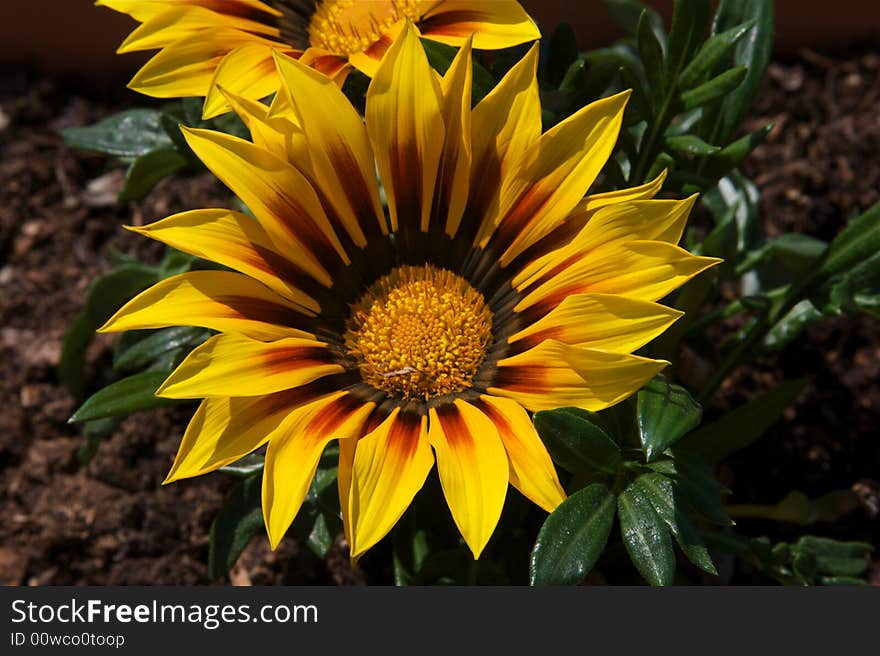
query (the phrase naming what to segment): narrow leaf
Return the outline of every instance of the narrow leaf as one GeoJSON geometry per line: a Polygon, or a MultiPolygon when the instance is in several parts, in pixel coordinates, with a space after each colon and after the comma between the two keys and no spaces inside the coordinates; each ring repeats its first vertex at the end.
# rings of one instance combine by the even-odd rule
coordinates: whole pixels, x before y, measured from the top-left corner
{"type": "Polygon", "coordinates": [[[189,162],[185,157],[180,154],[174,146],[157,149],[138,157],[129,167],[126,173],[123,188],[119,195],[119,201],[140,200],[161,180],[187,166],[189,162]]]}
{"type": "Polygon", "coordinates": [[[701,407],[683,387],[668,383],[661,375],[647,384],[637,395],[637,417],[640,439],[649,461],[654,459],[688,432],[700,424],[702,413],[701,407]]]}
{"type": "Polygon", "coordinates": [[[565,409],[537,412],[534,417],[534,424],[553,460],[572,473],[600,471],[608,473],[616,473],[622,462],[620,449],[604,430],[583,415],[570,412],[565,409]]]}
{"type": "Polygon", "coordinates": [[[624,544],[634,565],[645,580],[654,586],[668,585],[672,583],[675,570],[675,559],[669,532],[644,490],[631,484],[617,498],[618,513],[624,544]]]}
{"type": "Polygon", "coordinates": [[[747,67],[742,66],[725,71],[712,79],[691,90],[682,93],[680,98],[683,111],[706,105],[727,95],[743,82],[748,71],[747,67]]]}
{"type": "Polygon", "coordinates": [[[735,45],[756,23],[753,19],[713,36],[703,43],[698,52],[685,68],[682,73],[679,80],[679,87],[683,90],[692,88],[703,82],[711,76],[715,69],[732,51],[735,45]]]}
{"type": "Polygon", "coordinates": [[[665,145],[672,150],[689,155],[701,156],[710,155],[719,151],[719,147],[707,143],[695,135],[682,135],[678,136],[670,136],[665,138],[665,145]]]}
{"type": "Polygon", "coordinates": [[[212,333],[205,329],[186,326],[179,326],[159,330],[114,355],[113,367],[119,370],[129,370],[138,369],[146,366],[167,352],[180,348],[197,346],[206,340],[212,333]]]}
{"type": "Polygon", "coordinates": [[[151,109],[134,109],[121,112],[90,126],[62,129],[63,140],[69,147],[103,153],[125,159],[134,159],[157,149],[171,146],[172,142],[160,123],[161,112],[151,109]]]}
{"type": "Polygon", "coordinates": [[[235,564],[242,552],[254,536],[261,531],[263,524],[261,505],[261,495],[262,475],[258,474],[245,479],[232,490],[215,518],[211,528],[208,567],[208,577],[213,580],[225,575],[235,564]]]}
{"type": "Polygon", "coordinates": [[[180,403],[180,400],[156,397],[155,392],[168,375],[169,371],[146,371],[120,380],[101,389],[86,400],[68,421],[72,423],[126,415],[139,411],[180,403]]]}

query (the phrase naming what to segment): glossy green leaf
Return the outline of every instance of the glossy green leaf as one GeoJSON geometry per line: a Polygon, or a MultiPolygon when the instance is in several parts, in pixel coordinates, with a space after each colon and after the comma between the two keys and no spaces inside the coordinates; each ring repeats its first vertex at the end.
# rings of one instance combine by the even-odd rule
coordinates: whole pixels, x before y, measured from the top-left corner
{"type": "Polygon", "coordinates": [[[672,583],[675,570],[675,558],[669,531],[651,501],[645,490],[631,483],[617,498],[618,515],[624,544],[635,567],[646,581],[655,586],[668,585],[672,583]]]}
{"type": "Polygon", "coordinates": [[[612,526],[615,508],[615,496],[601,483],[594,483],[570,496],[547,518],[539,533],[531,556],[530,575],[532,585],[573,585],[579,583],[593,567],[605,546],[612,526]]]}
{"type": "Polygon", "coordinates": [[[675,0],[668,40],[667,78],[676,80],[686,66],[692,55],[703,41],[706,35],[710,14],[710,0],[675,0]]]}
{"type": "Polygon", "coordinates": [[[678,136],[670,136],[665,139],[665,144],[667,148],[687,155],[702,156],[710,155],[719,151],[719,147],[707,143],[695,135],[682,135],[678,136]]]}
{"type": "Polygon", "coordinates": [[[225,575],[234,565],[253,537],[261,531],[264,525],[261,508],[261,497],[262,475],[258,474],[244,480],[232,489],[211,525],[208,565],[208,577],[213,580],[225,575]]]}
{"type": "Polygon", "coordinates": [[[188,160],[178,152],[174,145],[165,148],[157,149],[140,156],[132,162],[126,173],[123,188],[119,195],[119,201],[140,200],[162,179],[180,170],[188,165],[188,160]]]}
{"type": "Polygon", "coordinates": [[[682,90],[693,88],[708,79],[719,65],[733,50],[736,43],[751,30],[756,21],[751,20],[713,36],[703,43],[698,52],[683,70],[679,80],[679,85],[682,90]]]}
{"type": "Polygon", "coordinates": [[[90,126],[62,129],[63,140],[69,147],[98,152],[125,159],[135,159],[157,149],[166,148],[174,145],[160,123],[161,112],[150,109],[134,109],[121,112],[90,126]]]}
{"type": "Polygon", "coordinates": [[[748,67],[748,72],[742,83],[726,97],[724,102],[715,107],[705,119],[706,125],[712,127],[705,134],[712,143],[723,143],[733,134],[751,108],[753,102],[761,87],[772,53],[774,33],[775,0],[720,0],[713,23],[712,34],[719,34],[734,28],[746,21],[755,20],[755,25],[735,45],[732,58],[733,65],[748,67]]]}
{"type": "Polygon", "coordinates": [[[718,151],[711,154],[705,169],[706,174],[716,178],[727,174],[740,165],[751,152],[764,141],[775,124],[771,122],[767,125],[752,132],[734,141],[718,151]]]}
{"type": "Polygon", "coordinates": [[[332,444],[325,451],[299,512],[290,529],[291,533],[303,540],[312,552],[322,559],[332,547],[336,537],[342,530],[341,516],[338,503],[336,462],[338,455],[332,444]]]}
{"type": "Polygon", "coordinates": [[[205,341],[212,333],[207,329],[185,326],[177,326],[156,331],[126,348],[117,352],[114,356],[113,367],[119,370],[127,370],[138,369],[146,366],[165,353],[179,348],[194,347],[205,341]]]}
{"type": "Polygon", "coordinates": [[[90,285],[86,293],[84,307],[89,319],[97,328],[108,320],[123,304],[148,287],[158,281],[155,269],[146,265],[130,264],[117,268],[106,274],[95,279],[90,285]]]}
{"type": "Polygon", "coordinates": [[[784,382],[727,413],[717,420],[700,428],[684,438],[680,445],[696,453],[706,461],[712,463],[720,462],[731,454],[748,446],[757,440],[774,424],[781,418],[782,414],[800,395],[809,381],[805,379],[797,379],[784,382]]]}
{"type": "Polygon", "coordinates": [[[251,453],[236,461],[219,469],[218,471],[241,478],[246,478],[254,475],[263,470],[265,461],[265,456],[261,453],[251,453]]]}
{"type": "Polygon", "coordinates": [[[827,278],[844,272],[869,259],[880,251],[880,203],[877,203],[861,215],[849,221],[845,229],[831,242],[826,258],[820,271],[820,275],[827,278]]]}
{"type": "Polygon", "coordinates": [[[535,427],[554,461],[573,473],[588,472],[597,470],[608,473],[615,473],[622,464],[622,456],[619,448],[604,430],[587,416],[580,412],[572,412],[568,407],[555,410],[537,412],[534,416],[535,427]]]}
{"type": "Polygon", "coordinates": [[[146,371],[119,380],[101,389],[86,400],[68,421],[72,423],[127,415],[140,411],[182,402],[175,399],[168,399],[155,396],[155,392],[164,380],[168,377],[169,371],[146,371]]]}
{"type": "Polygon", "coordinates": [[[779,350],[788,344],[794,339],[809,325],[823,319],[826,315],[821,311],[809,300],[805,300],[798,303],[768,331],[763,341],[763,346],[769,350],[779,350]]]}
{"type": "Polygon", "coordinates": [[[646,176],[645,180],[654,180],[662,171],[666,170],[670,172],[674,172],[675,166],[675,160],[671,155],[665,152],[660,152],[651,165],[646,176]]]}
{"type": "Polygon", "coordinates": [[[695,565],[710,574],[718,575],[710,555],[689,516],[686,506],[679,497],[672,480],[659,473],[649,473],[638,477],[631,485],[640,490],[651,502],[658,514],[669,528],[686,557],[695,565]]]}
{"type": "Polygon", "coordinates": [[[645,450],[647,459],[651,461],[700,423],[703,409],[682,386],[669,383],[663,376],[658,376],[649,382],[637,395],[637,419],[641,443],[645,450]]]}
{"type": "Polygon", "coordinates": [[[697,87],[682,93],[680,97],[681,106],[684,111],[703,106],[727,96],[742,83],[748,71],[747,67],[742,66],[724,71],[724,72],[697,87]]]}

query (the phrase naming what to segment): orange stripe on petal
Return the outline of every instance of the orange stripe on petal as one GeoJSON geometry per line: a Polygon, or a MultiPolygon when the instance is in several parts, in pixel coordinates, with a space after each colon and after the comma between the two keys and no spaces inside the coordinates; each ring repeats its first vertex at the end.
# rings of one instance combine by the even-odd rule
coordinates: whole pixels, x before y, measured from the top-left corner
{"type": "Polygon", "coordinates": [[[520,404],[510,399],[482,395],[475,406],[490,418],[496,427],[507,454],[510,467],[510,482],[525,496],[548,512],[552,512],[566,497],[551,459],[528,414],[520,404]]]}
{"type": "Polygon", "coordinates": [[[221,133],[208,130],[184,128],[183,132],[189,145],[206,166],[238,196],[255,215],[270,238],[281,252],[298,249],[303,251],[303,260],[309,262],[309,271],[316,279],[329,286],[330,278],[326,268],[334,269],[340,261],[346,265],[350,262],[321,205],[315,191],[299,171],[285,161],[245,140],[221,133]]]}
{"type": "Polygon", "coordinates": [[[313,312],[320,312],[321,308],[313,298],[302,291],[298,286],[314,286],[313,278],[307,273],[309,264],[298,251],[287,251],[282,255],[256,221],[244,214],[222,209],[205,209],[180,213],[146,226],[129,229],[195,256],[206,259],[239,271],[259,281],[280,295],[293,301],[313,312]]]}
{"type": "Polygon", "coordinates": [[[597,411],[613,405],[631,395],[669,363],[630,355],[571,346],[554,340],[546,340],[539,345],[522,353],[499,361],[493,384],[487,388],[488,394],[512,398],[531,411],[546,410],[566,406],[579,407],[586,410],[597,411]]]}
{"type": "Polygon", "coordinates": [[[409,24],[387,52],[368,89],[366,103],[366,125],[380,175],[385,187],[393,232],[402,224],[427,232],[435,186],[444,142],[445,132],[441,110],[441,92],[414,27],[409,24]]]}
{"type": "Polygon", "coordinates": [[[374,408],[373,402],[365,403],[347,392],[342,392],[329,398],[317,401],[302,409],[283,423],[269,438],[263,475],[262,502],[264,518],[272,549],[277,547],[299,510],[311,483],[323,452],[327,444],[334,439],[351,439],[360,433],[364,422],[374,408]]]}
{"type": "Polygon", "coordinates": [[[211,87],[205,99],[202,118],[207,120],[229,111],[231,108],[219,87],[231,92],[255,100],[266,97],[278,89],[280,82],[275,66],[272,47],[264,43],[256,43],[238,47],[225,56],[218,65],[211,83],[211,87]]]}
{"type": "Polygon", "coordinates": [[[324,342],[295,338],[288,338],[266,343],[250,339],[239,334],[220,334],[210,339],[191,352],[155,393],[166,398],[193,398],[223,396],[236,397],[258,396],[301,386],[328,375],[343,372],[344,368],[336,362],[324,342]]]}
{"type": "Polygon", "coordinates": [[[182,325],[197,326],[219,331],[240,333],[254,339],[265,341],[291,337],[314,339],[314,335],[292,327],[302,320],[301,309],[273,292],[255,280],[238,273],[223,271],[195,271],[177,275],[159,282],[124,305],[99,331],[104,332],[138,329],[151,329],[182,325]]]}
{"type": "Polygon", "coordinates": [[[401,412],[397,408],[376,428],[357,442],[353,466],[348,512],[351,518],[351,556],[356,558],[384,537],[401,516],[423,484],[434,462],[426,436],[426,418],[412,413],[401,412]]]}
{"type": "Polygon", "coordinates": [[[475,407],[457,398],[454,403],[431,408],[429,420],[429,439],[436,453],[438,471],[443,491],[455,522],[475,557],[479,557],[495,529],[503,507],[509,480],[509,468],[508,459],[496,426],[488,417],[475,407]]]}

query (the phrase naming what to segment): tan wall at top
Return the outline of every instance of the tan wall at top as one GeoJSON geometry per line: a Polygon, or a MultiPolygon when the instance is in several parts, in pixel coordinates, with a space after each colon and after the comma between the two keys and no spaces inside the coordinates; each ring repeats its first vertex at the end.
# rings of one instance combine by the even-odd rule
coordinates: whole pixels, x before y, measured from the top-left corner
{"type": "MultiPolygon", "coordinates": [[[[130,76],[147,56],[142,53],[119,56],[114,54],[115,49],[134,24],[128,18],[104,8],[95,8],[91,0],[0,0],[0,62],[28,62],[50,70],[81,72],[87,74],[130,76]]],[[[880,0],[838,0],[834,2],[801,0],[777,0],[777,51],[790,52],[805,47],[821,49],[845,46],[852,42],[880,36],[880,0]]],[[[559,20],[567,20],[574,25],[584,47],[603,45],[620,34],[609,21],[599,0],[521,0],[547,33],[559,20]]],[[[648,0],[649,5],[658,9],[668,20],[673,0],[648,0]]]]}

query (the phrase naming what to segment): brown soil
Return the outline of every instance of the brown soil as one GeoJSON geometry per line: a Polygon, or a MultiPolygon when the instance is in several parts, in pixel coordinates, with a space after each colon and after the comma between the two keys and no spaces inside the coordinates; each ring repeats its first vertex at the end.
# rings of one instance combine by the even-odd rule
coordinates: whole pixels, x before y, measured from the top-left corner
{"type": "MultiPolygon", "coordinates": [[[[229,205],[226,191],[207,174],[166,180],[142,202],[119,205],[113,200],[121,177],[103,158],[66,150],[56,132],[65,126],[86,125],[143,99],[73,81],[39,78],[18,70],[0,70],[0,359],[2,371],[0,437],[0,584],[207,584],[208,533],[213,517],[234,480],[218,474],[160,487],[192,408],[185,406],[133,416],[99,448],[92,462],[82,468],[75,455],[82,443],[77,427],[65,423],[77,404],[58,383],[55,369],[64,333],[81,306],[86,287],[95,276],[110,267],[105,254],[110,246],[153,262],[161,254],[154,245],[121,229],[122,224],[148,222],[191,207],[229,205]]],[[[809,376],[813,383],[780,425],[756,445],[730,459],[722,473],[734,491],[734,502],[772,503],[795,487],[814,497],[835,489],[856,487],[865,505],[837,523],[803,528],[740,522],[747,533],[767,532],[777,539],[790,539],[805,531],[879,543],[877,488],[880,448],[876,433],[880,411],[880,321],[864,317],[841,317],[811,328],[777,357],[767,357],[737,373],[719,395],[718,407],[731,406],[786,377],[809,376]]],[[[880,188],[880,123],[876,111],[880,85],[880,59],[874,54],[832,60],[810,53],[794,61],[774,64],[753,116],[754,127],[774,119],[776,128],[745,169],[763,187],[762,209],[769,234],[793,230],[833,238],[851,212],[877,201],[880,188]]],[[[334,549],[323,562],[291,538],[272,554],[265,539],[254,540],[224,584],[335,584],[388,582],[384,566],[375,575],[350,567],[343,552],[334,549]]],[[[112,339],[98,339],[88,355],[95,374],[108,364],[112,339]]]]}

